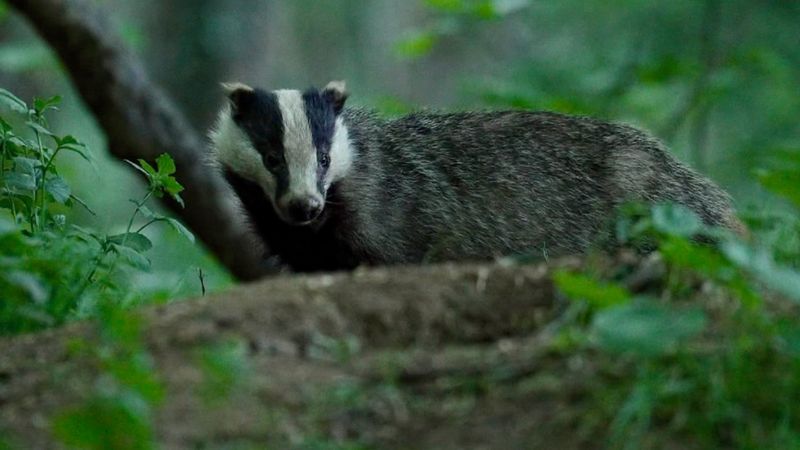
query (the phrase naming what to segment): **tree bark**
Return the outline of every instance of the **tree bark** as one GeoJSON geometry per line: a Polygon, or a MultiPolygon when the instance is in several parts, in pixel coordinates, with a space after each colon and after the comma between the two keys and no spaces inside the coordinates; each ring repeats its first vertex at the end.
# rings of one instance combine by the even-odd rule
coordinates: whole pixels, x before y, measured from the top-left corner
{"type": "Polygon", "coordinates": [[[239,279],[252,280],[263,274],[258,241],[235,210],[228,189],[219,175],[205,163],[206,143],[164,93],[150,82],[143,67],[123,44],[108,23],[107,14],[92,2],[85,0],[8,0],[9,4],[26,16],[39,33],[58,54],[74,84],[106,134],[110,152],[119,159],[143,159],[153,161],[161,153],[169,153],[177,163],[177,179],[187,188],[183,195],[186,205],[185,210],[169,200],[165,202],[194,232],[228,269],[239,279]]]}
{"type": "MultiPolygon", "coordinates": [[[[576,260],[560,260],[548,266],[456,265],[362,270],[346,274],[279,277],[240,287],[218,296],[140,310],[145,328],[143,340],[167,392],[153,423],[160,448],[293,448],[315,441],[358,442],[378,448],[592,448],[591,436],[575,432],[580,403],[590,386],[593,365],[553,350],[547,325],[560,307],[551,278],[553,269],[579,267],[576,260]],[[241,382],[221,401],[209,404],[203,393],[209,377],[197,356],[221,342],[237,342],[245,351],[241,382]]],[[[98,387],[99,365],[73,350],[77,338],[93,343],[96,336],[90,323],[79,323],[48,332],[0,341],[0,420],[11,439],[22,448],[58,448],[50,432],[50,419],[67,408],[82,404],[98,387]]]]}

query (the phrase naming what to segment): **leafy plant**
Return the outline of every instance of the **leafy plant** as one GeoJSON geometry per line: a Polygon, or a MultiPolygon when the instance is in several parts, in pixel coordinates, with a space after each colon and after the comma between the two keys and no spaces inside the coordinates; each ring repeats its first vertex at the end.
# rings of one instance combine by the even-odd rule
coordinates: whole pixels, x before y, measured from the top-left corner
{"type": "Polygon", "coordinates": [[[98,318],[98,340],[91,343],[83,339],[72,343],[73,351],[100,367],[100,374],[97,378],[91,396],[81,404],[60,412],[52,422],[53,432],[63,443],[72,447],[91,449],[142,450],[154,448],[152,424],[154,408],[159,405],[163,397],[163,387],[155,374],[150,356],[145,349],[141,338],[142,322],[138,316],[124,311],[117,305],[106,304],[102,309],[98,318]]]}
{"type": "Polygon", "coordinates": [[[199,393],[208,405],[218,405],[232,398],[234,394],[246,388],[250,370],[247,359],[247,349],[243,342],[235,340],[218,342],[201,350],[198,355],[198,364],[203,374],[203,383],[199,389],[199,393]]]}
{"type": "MultiPolygon", "coordinates": [[[[593,410],[605,412],[610,448],[650,448],[649,442],[657,442],[666,434],[680,434],[685,442],[687,437],[703,448],[794,448],[800,445],[800,407],[800,354],[797,350],[800,322],[796,315],[800,272],[775,260],[773,247],[746,241],[731,233],[706,227],[689,209],[674,205],[657,205],[646,212],[638,207],[627,210],[633,214],[618,227],[618,235],[628,242],[641,243],[643,239],[659,252],[667,270],[660,289],[649,294],[629,293],[614,280],[601,280],[585,274],[561,273],[554,278],[563,293],[575,301],[562,332],[575,349],[604,353],[625,363],[627,372],[621,378],[618,366],[613,380],[608,380],[597,394],[593,410]],[[703,296],[705,309],[691,304],[703,296]]],[[[794,195],[793,188],[773,180],[776,192],[794,195]]]]}
{"type": "Polygon", "coordinates": [[[71,152],[90,162],[90,157],[85,146],[72,135],[60,136],[50,130],[46,115],[57,108],[60,98],[36,99],[29,105],[8,91],[0,89],[0,104],[12,114],[0,116],[0,255],[0,289],[4,294],[4,301],[0,305],[0,334],[14,334],[56,325],[72,318],[95,315],[102,303],[131,304],[135,296],[126,285],[126,276],[129,270],[148,270],[150,261],[142,254],[151,249],[153,244],[142,232],[156,222],[165,222],[190,240],[194,239],[191,233],[176,220],[153,212],[145,204],[150,198],[169,195],[181,204],[179,193],[183,189],[173,176],[177,168],[168,154],[161,155],[156,162],[156,169],[143,160],[133,165],[144,174],[148,182],[148,191],[140,200],[132,200],[135,207],[124,233],[110,235],[68,223],[67,214],[76,204],[89,209],[85,202],[72,193],[68,183],[58,174],[57,157],[65,152],[71,152]],[[138,227],[133,227],[140,215],[146,221],[138,227]],[[12,123],[22,124],[23,131],[19,131],[12,123]]]}
{"type": "Polygon", "coordinates": [[[135,299],[126,276],[130,271],[148,270],[150,262],[144,254],[154,246],[143,232],[154,223],[164,222],[193,242],[194,236],[177,220],[154,212],[145,205],[153,197],[169,196],[183,206],[180,194],[183,188],[174,177],[177,168],[171,157],[164,153],[156,159],[154,166],[143,160],[128,163],[145,176],[148,187],[142,198],[130,200],[135,206],[123,233],[107,234],[68,223],[67,214],[74,205],[87,205],[72,193],[68,184],[58,173],[56,159],[61,152],[73,152],[89,162],[87,148],[73,136],[59,136],[50,130],[45,113],[56,110],[60,98],[34,99],[31,107],[8,91],[0,90],[0,102],[15,116],[0,119],[0,257],[0,290],[4,295],[0,308],[0,334],[14,334],[56,325],[72,318],[89,316],[97,318],[98,340],[90,342],[83,340],[72,343],[73,350],[102,369],[87,402],[59,413],[53,421],[53,433],[69,447],[96,449],[153,449],[152,413],[164,394],[141,338],[142,320],[123,309],[135,299]],[[27,133],[21,133],[11,124],[15,119],[26,127],[27,133]]]}

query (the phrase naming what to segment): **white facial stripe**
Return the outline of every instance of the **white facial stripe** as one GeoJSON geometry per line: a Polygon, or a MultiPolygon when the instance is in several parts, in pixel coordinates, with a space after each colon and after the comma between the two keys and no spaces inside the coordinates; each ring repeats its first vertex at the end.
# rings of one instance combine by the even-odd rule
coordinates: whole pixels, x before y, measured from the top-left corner
{"type": "Polygon", "coordinates": [[[316,150],[313,144],[311,130],[309,125],[301,92],[296,90],[279,90],[274,92],[277,97],[280,110],[283,118],[284,130],[284,153],[289,175],[289,182],[287,196],[297,198],[319,197],[317,185],[317,163],[316,150]]]}
{"type": "Polygon", "coordinates": [[[230,108],[225,108],[220,112],[215,126],[210,133],[210,138],[213,144],[212,148],[215,155],[216,161],[243,177],[259,184],[270,199],[275,193],[275,179],[264,167],[261,157],[243,131],[236,125],[231,117],[230,108]]]}
{"type": "Polygon", "coordinates": [[[350,170],[352,164],[353,154],[353,149],[349,139],[348,130],[340,116],[336,120],[335,128],[330,150],[330,166],[328,170],[325,182],[326,187],[329,187],[332,183],[345,177],[350,170]]]}

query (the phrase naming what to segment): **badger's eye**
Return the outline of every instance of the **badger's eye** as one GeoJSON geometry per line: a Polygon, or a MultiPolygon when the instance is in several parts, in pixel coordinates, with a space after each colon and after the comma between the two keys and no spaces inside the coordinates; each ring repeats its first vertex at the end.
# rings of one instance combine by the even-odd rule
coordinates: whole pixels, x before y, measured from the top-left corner
{"type": "Polygon", "coordinates": [[[281,166],[284,160],[278,155],[272,154],[268,154],[264,156],[264,163],[267,168],[271,170],[275,170],[281,166]]]}
{"type": "Polygon", "coordinates": [[[318,157],[319,163],[322,168],[328,168],[330,163],[330,159],[328,153],[319,153],[318,157]]]}

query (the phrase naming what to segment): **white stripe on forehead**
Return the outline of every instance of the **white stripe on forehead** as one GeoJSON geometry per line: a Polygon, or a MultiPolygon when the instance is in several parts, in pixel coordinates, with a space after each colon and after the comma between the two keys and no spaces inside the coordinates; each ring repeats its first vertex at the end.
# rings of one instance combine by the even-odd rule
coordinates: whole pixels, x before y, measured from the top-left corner
{"type": "Polygon", "coordinates": [[[316,150],[313,144],[311,130],[309,125],[301,92],[296,90],[278,90],[273,92],[277,97],[278,104],[283,118],[284,132],[283,144],[285,151],[284,155],[289,174],[288,195],[297,197],[318,196],[317,179],[317,161],[316,150]]]}

